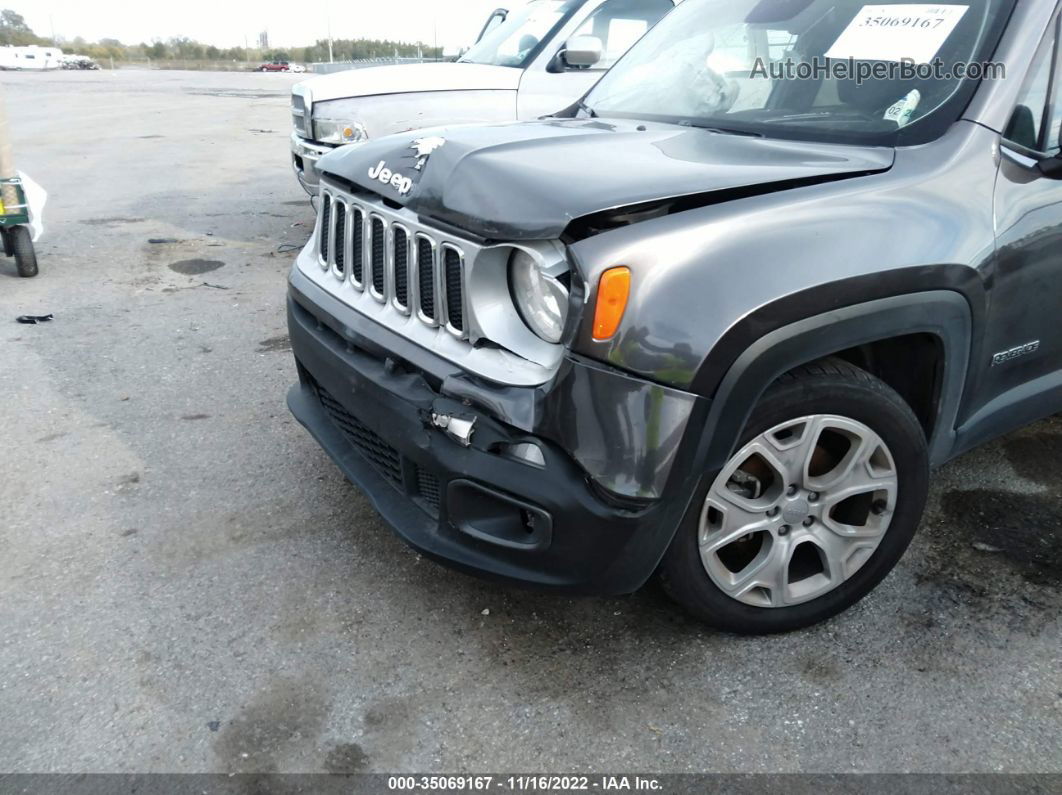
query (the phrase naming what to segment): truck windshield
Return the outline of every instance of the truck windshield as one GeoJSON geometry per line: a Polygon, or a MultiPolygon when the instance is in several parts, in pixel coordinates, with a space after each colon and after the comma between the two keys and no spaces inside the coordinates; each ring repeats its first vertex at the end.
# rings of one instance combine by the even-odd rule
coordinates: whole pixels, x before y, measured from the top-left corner
{"type": "Polygon", "coordinates": [[[933,140],[960,116],[976,85],[974,69],[983,68],[991,55],[1014,6],[1014,0],[967,0],[949,5],[879,2],[871,5],[859,0],[687,0],[653,29],[598,83],[582,106],[595,115],[666,121],[761,136],[890,146],[933,140]]]}
{"type": "Polygon", "coordinates": [[[582,5],[586,0],[537,0],[509,15],[505,22],[497,26],[460,58],[458,62],[525,68],[537,52],[541,44],[551,38],[556,30],[576,8],[582,5]]]}

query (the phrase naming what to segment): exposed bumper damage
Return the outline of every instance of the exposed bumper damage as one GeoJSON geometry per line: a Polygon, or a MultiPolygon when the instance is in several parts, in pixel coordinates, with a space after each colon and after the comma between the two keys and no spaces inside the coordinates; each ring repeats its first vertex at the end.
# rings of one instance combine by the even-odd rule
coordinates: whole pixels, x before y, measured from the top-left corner
{"type": "Polygon", "coordinates": [[[691,411],[703,399],[636,379],[587,362],[569,358],[552,383],[534,388],[498,387],[463,376],[453,365],[363,317],[302,276],[296,266],[289,287],[289,328],[301,381],[289,394],[289,407],[353,482],[360,486],[399,535],[426,554],[459,567],[510,580],[583,592],[624,593],[638,589],[651,574],[669,543],[689,499],[684,478],[671,476],[691,411]]]}
{"type": "Polygon", "coordinates": [[[310,196],[317,196],[320,178],[317,169],[317,163],[320,158],[333,151],[334,147],[315,143],[302,138],[293,133],[291,139],[292,166],[299,183],[310,196]]]}

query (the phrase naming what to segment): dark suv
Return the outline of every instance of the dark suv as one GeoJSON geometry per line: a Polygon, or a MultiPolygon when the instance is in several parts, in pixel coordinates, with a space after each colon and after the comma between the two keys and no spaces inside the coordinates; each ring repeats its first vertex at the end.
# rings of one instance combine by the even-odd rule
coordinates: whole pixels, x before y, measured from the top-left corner
{"type": "Polygon", "coordinates": [[[376,140],[324,157],[319,228],[290,273],[289,321],[301,383],[288,395],[291,409],[403,538],[434,559],[502,579],[607,595],[634,591],[657,571],[676,600],[714,626],[740,632],[780,632],[823,620],[865,596],[898,562],[920,522],[930,469],[993,437],[1062,409],[1062,339],[1058,335],[1062,206],[1057,3],[968,0],[959,5],[865,4],[860,0],[687,0],[635,46],[582,101],[558,117],[527,123],[434,130],[376,140]]]}

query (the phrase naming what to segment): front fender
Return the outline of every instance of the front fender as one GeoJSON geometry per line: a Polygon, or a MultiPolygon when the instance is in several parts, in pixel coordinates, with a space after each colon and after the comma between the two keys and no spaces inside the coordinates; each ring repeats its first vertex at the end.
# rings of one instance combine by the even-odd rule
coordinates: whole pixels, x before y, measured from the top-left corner
{"type": "Polygon", "coordinates": [[[937,142],[899,150],[890,171],[757,195],[705,195],[698,207],[679,205],[658,217],[631,212],[625,225],[569,242],[570,255],[588,295],[573,342],[574,351],[645,378],[714,398],[722,380],[739,356],[764,335],[807,318],[877,300],[941,290],[962,294],[978,329],[983,328],[995,251],[991,198],[997,169],[999,135],[976,125],[961,121],[937,142]],[[632,271],[631,298],[617,334],[605,342],[593,339],[593,309],[601,273],[620,264],[632,271]]]}
{"type": "Polygon", "coordinates": [[[876,300],[827,312],[776,329],[752,343],[727,370],[719,383],[705,426],[697,458],[703,462],[704,471],[713,471],[722,466],[731,454],[754,407],[764,392],[779,376],[799,366],[827,356],[838,351],[893,337],[914,334],[930,334],[941,345],[943,366],[933,436],[929,441],[931,463],[935,466],[947,460],[955,446],[957,417],[966,379],[971,350],[973,317],[970,304],[959,292],[939,290],[876,300]]]}

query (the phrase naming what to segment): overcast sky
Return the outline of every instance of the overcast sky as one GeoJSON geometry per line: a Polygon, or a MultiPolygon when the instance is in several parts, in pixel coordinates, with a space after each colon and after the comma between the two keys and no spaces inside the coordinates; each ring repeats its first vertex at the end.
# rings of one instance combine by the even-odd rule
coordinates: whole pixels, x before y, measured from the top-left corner
{"type": "Polygon", "coordinates": [[[453,51],[472,42],[491,11],[498,7],[517,8],[527,0],[167,0],[0,0],[0,8],[11,8],[22,14],[35,33],[49,38],[54,33],[69,40],[79,35],[91,41],[110,36],[128,44],[184,36],[221,47],[256,45],[258,32],[268,29],[271,47],[306,45],[327,37],[329,15],[334,38],[375,38],[432,43],[437,32],[439,44],[453,51]]]}

